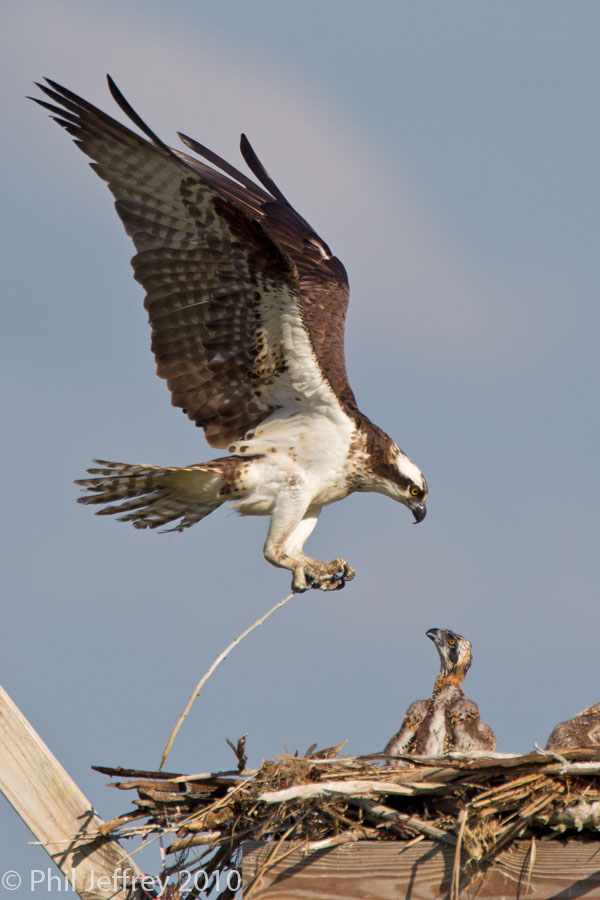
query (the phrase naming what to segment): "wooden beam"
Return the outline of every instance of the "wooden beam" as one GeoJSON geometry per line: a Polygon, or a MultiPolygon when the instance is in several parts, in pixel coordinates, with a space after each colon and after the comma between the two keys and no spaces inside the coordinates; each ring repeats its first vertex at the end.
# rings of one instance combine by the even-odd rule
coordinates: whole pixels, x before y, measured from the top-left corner
{"type": "Polygon", "coordinates": [[[129,885],[145,876],[115,839],[97,834],[104,821],[95,813],[91,804],[48,748],[2,687],[0,685],[0,789],[56,865],[83,900],[125,900],[136,895],[129,885]]]}
{"type": "MultiPolygon", "coordinates": [[[[362,841],[307,853],[300,846],[264,874],[255,888],[250,891],[251,900],[309,900],[378,900],[395,897],[408,897],[412,900],[440,900],[450,897],[454,855],[454,849],[429,840],[408,847],[401,842],[362,841]]],[[[567,898],[600,897],[600,857],[598,840],[537,841],[532,852],[532,841],[519,841],[503,852],[488,870],[470,880],[461,877],[460,900],[499,900],[503,898],[531,897],[567,900],[567,898]]],[[[247,842],[243,844],[241,873],[243,886],[247,886],[258,869],[273,850],[274,844],[247,842]]],[[[292,844],[279,848],[282,855],[292,844]]]]}

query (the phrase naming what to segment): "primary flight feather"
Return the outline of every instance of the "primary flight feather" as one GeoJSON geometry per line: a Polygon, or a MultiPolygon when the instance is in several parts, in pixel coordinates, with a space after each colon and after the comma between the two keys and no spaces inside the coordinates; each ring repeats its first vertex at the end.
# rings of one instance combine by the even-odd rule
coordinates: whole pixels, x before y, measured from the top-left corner
{"type": "Polygon", "coordinates": [[[87,491],[79,502],[104,505],[99,514],[113,514],[141,529],[172,524],[172,531],[189,527],[229,500],[242,515],[267,515],[272,517],[263,553],[270,563],[293,571],[293,590],[341,588],[355,574],[343,558],[321,563],[301,551],[324,506],[357,491],[376,491],[407,505],[418,522],[425,518],[427,487],[421,471],[384,432],[359,411],[347,378],[344,354],[344,325],[349,293],[345,269],[323,241],[289,203],[266,172],[244,135],[241,140],[241,154],[262,187],[199,143],[180,134],[182,141],[206,162],[166,146],[138,116],[109,77],[109,87],[116,102],[146,137],[141,136],[52,80],[39,87],[52,102],[37,99],[71,135],[115,197],[115,208],[138,253],[131,259],[135,277],[144,287],[158,375],[166,380],[175,405],[204,430],[209,445],[226,449],[229,455],[197,465],[170,468],[100,461],[79,484],[87,491]]]}

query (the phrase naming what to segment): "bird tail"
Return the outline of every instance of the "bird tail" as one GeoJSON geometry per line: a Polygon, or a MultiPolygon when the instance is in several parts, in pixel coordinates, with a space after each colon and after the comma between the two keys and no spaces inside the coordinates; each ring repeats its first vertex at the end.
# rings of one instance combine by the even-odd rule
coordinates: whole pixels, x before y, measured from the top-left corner
{"type": "Polygon", "coordinates": [[[109,504],[97,511],[98,515],[117,515],[119,521],[130,522],[138,529],[155,528],[174,522],[178,523],[164,531],[182,531],[199,521],[221,505],[229,492],[222,472],[212,464],[168,468],[94,460],[99,467],[86,470],[93,477],[81,479],[74,482],[84,488],[86,495],[79,498],[78,502],[85,504],[109,504]]]}

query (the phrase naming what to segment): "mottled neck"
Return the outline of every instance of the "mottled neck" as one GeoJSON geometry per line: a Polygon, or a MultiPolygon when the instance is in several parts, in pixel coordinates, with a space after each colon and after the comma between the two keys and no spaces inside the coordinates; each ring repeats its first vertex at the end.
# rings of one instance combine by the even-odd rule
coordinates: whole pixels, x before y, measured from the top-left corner
{"type": "Polygon", "coordinates": [[[452,685],[462,689],[462,683],[466,674],[466,670],[462,668],[457,668],[449,672],[443,668],[438,675],[434,684],[433,693],[434,696],[441,692],[444,688],[452,685]]]}

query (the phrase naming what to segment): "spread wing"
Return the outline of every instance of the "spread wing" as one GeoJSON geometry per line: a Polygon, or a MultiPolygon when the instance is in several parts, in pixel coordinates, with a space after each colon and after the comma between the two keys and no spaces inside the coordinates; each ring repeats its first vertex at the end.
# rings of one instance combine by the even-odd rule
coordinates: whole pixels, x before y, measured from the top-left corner
{"type": "Polygon", "coordinates": [[[142,137],[55,82],[39,86],[54,103],[38,100],[70,134],[114,195],[116,210],[138,253],[132,260],[135,278],[144,286],[158,374],[167,381],[173,405],[181,407],[198,426],[204,427],[209,444],[225,448],[278,410],[287,415],[313,404],[336,403],[353,410],[356,404],[346,376],[343,345],[348,286],[344,267],[272,182],[244,136],[241,151],[263,188],[198,143],[184,137],[186,143],[221,170],[169,148],[143,123],[109,78],[112,96],[147,137],[142,137]]]}

